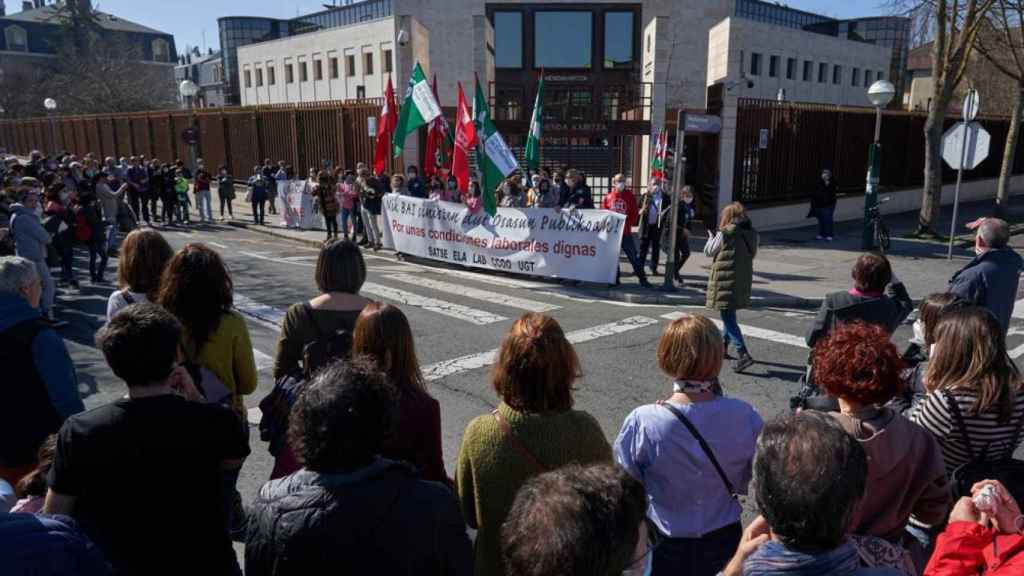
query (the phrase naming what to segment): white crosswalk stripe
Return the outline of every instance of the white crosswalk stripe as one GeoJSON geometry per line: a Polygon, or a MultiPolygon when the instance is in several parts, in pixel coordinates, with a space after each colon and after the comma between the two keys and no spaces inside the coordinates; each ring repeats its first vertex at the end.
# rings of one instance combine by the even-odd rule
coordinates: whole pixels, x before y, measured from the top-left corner
{"type": "Polygon", "coordinates": [[[398,274],[389,274],[386,278],[409,284],[420,286],[457,296],[524,310],[532,312],[544,312],[561,308],[558,305],[507,295],[492,291],[474,288],[464,284],[460,285],[434,280],[424,277],[426,275],[398,274]]]}
{"type": "MultiPolygon", "coordinates": [[[[744,336],[753,338],[766,340],[801,348],[808,348],[804,339],[805,338],[781,332],[749,325],[740,324],[740,328],[744,336]]],[[[688,314],[682,312],[673,312],[660,316],[668,320],[675,320],[688,314]]],[[[723,325],[720,320],[711,318],[712,322],[722,331],[723,325]]]]}
{"type": "Polygon", "coordinates": [[[432,298],[371,282],[367,282],[362,285],[361,293],[370,294],[398,303],[416,307],[477,325],[486,325],[509,319],[497,314],[438,299],[432,298]]]}
{"type": "MultiPolygon", "coordinates": [[[[463,356],[429,365],[423,368],[424,378],[428,381],[435,381],[456,374],[488,366],[494,363],[500,350],[493,349],[484,352],[463,356]]],[[[567,339],[574,344],[586,342],[657,324],[658,320],[642,316],[635,316],[614,322],[570,332],[566,335],[567,339]]]]}

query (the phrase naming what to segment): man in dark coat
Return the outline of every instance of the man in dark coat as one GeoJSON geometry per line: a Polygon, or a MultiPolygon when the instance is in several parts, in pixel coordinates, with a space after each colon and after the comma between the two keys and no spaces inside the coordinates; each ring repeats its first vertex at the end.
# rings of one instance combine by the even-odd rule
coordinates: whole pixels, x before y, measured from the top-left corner
{"type": "Polygon", "coordinates": [[[378,456],[391,424],[396,391],[373,363],[359,359],[325,366],[303,392],[291,413],[289,442],[304,468],[288,476],[264,484],[250,509],[245,554],[246,576],[282,576],[330,573],[344,574],[468,576],[473,573],[472,550],[457,500],[444,484],[423,480],[410,465],[378,456]]]}
{"type": "Polygon", "coordinates": [[[834,214],[836,203],[836,185],[832,178],[831,170],[825,169],[822,173],[821,177],[811,195],[810,210],[808,217],[816,217],[818,221],[818,231],[817,240],[823,240],[832,241],[834,236],[834,214]]]}
{"type": "Polygon", "coordinates": [[[994,218],[983,218],[970,223],[968,227],[977,231],[975,249],[977,256],[953,276],[949,284],[949,291],[971,304],[982,306],[991,311],[999,321],[1004,332],[1008,330],[1015,303],[1020,273],[1024,267],[1024,259],[1011,248],[1007,246],[1010,235],[1009,225],[1003,220],[994,218]]]}

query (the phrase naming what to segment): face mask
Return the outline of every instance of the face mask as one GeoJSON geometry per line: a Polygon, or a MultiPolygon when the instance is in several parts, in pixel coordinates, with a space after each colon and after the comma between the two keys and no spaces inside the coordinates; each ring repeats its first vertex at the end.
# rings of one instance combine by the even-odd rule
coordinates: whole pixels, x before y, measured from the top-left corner
{"type": "Polygon", "coordinates": [[[532,181],[532,183],[534,187],[538,187],[540,184],[541,180],[538,178],[534,178],[532,181]]]}
{"type": "Polygon", "coordinates": [[[693,203],[693,198],[691,197],[683,197],[682,199],[685,204],[689,205],[693,203]]]}
{"type": "Polygon", "coordinates": [[[615,185],[616,190],[621,191],[625,189],[625,183],[623,182],[616,182],[615,185]]]}
{"type": "Polygon", "coordinates": [[[410,172],[412,171],[408,172],[408,178],[410,179],[414,179],[417,177],[417,173],[415,172],[410,172]]]}

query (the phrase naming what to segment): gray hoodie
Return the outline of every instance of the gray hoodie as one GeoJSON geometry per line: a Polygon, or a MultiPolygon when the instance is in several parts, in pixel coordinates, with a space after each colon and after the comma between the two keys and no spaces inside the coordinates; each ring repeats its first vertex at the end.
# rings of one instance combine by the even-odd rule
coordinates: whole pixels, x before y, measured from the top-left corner
{"type": "Polygon", "coordinates": [[[52,240],[50,235],[42,225],[38,215],[32,210],[20,203],[16,203],[11,206],[12,216],[10,228],[16,242],[16,255],[38,262],[45,260],[47,252],[46,247],[52,240]]]}

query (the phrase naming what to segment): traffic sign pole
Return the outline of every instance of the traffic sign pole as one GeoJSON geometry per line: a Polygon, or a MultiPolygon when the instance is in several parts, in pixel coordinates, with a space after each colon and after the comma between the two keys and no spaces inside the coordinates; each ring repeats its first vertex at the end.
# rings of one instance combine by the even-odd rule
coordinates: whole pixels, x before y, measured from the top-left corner
{"type": "Polygon", "coordinates": [[[968,92],[964,100],[963,109],[963,118],[964,124],[962,132],[960,159],[954,196],[953,212],[950,231],[947,259],[951,261],[958,215],[959,195],[967,153],[968,145],[968,135],[970,131],[970,123],[976,117],[980,103],[980,100],[976,91],[972,88],[968,92]]]}
{"type": "MultiPolygon", "coordinates": [[[[670,222],[669,240],[668,265],[665,271],[663,289],[669,291],[675,291],[674,278],[677,264],[676,257],[676,246],[680,239],[678,238],[677,221],[679,214],[679,205],[683,180],[685,176],[685,152],[684,147],[685,135],[686,113],[680,108],[677,117],[677,127],[676,144],[674,152],[671,210],[669,224],[670,222]]],[[[686,241],[685,236],[681,241],[686,241]]]]}

